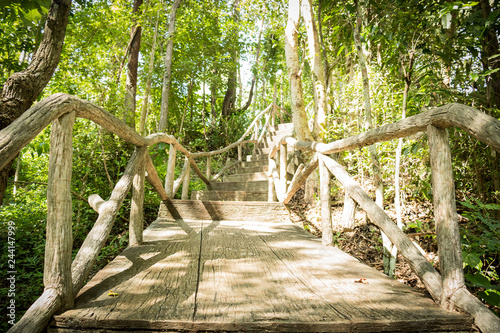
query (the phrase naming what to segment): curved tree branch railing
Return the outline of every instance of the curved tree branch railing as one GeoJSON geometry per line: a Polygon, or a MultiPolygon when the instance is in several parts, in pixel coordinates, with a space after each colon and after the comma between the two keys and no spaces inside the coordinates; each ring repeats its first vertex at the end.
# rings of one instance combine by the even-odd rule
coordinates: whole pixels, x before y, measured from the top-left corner
{"type": "MultiPolygon", "coordinates": [[[[269,201],[273,201],[272,191],[275,191],[280,202],[287,203],[312,172],[319,166],[321,184],[323,239],[323,244],[331,245],[333,240],[330,212],[330,172],[345,186],[346,199],[353,200],[367,213],[373,223],[379,227],[389,238],[424,284],[434,300],[444,308],[461,310],[473,316],[476,324],[482,332],[500,332],[500,319],[465,288],[460,238],[457,217],[450,147],[446,128],[454,126],[460,128],[500,152],[500,121],[473,108],[459,104],[449,104],[348,138],[328,143],[298,141],[289,136],[285,136],[276,143],[269,154],[269,201]],[[370,197],[352,177],[335,160],[325,155],[369,146],[378,142],[386,141],[411,135],[423,131],[427,131],[430,149],[434,207],[441,274],[437,272],[407,236],[397,226],[394,222],[370,197]],[[280,171],[286,174],[286,152],[287,146],[295,149],[315,153],[307,166],[300,165],[288,187],[283,174],[278,174],[275,160],[279,151],[280,171]]],[[[343,215],[350,215],[346,210],[353,210],[355,206],[345,204],[343,215]]]]}
{"type": "MultiPolygon", "coordinates": [[[[132,195],[129,231],[130,238],[129,245],[142,244],[143,220],[144,180],[148,181],[159,195],[163,202],[171,200],[183,182],[183,198],[187,197],[189,181],[189,170],[191,166],[201,179],[210,187],[210,167],[205,177],[195,162],[195,158],[204,157],[210,158],[234,148],[238,148],[238,162],[231,165],[237,166],[242,160],[242,144],[257,143],[257,138],[262,137],[264,132],[270,130],[268,122],[261,129],[261,134],[257,133],[262,115],[270,114],[272,105],[257,115],[242,137],[236,142],[222,149],[210,152],[191,153],[171,135],[156,133],[144,138],[109,112],[89,102],[67,94],[55,94],[37,103],[7,127],[0,131],[0,168],[4,167],[25,146],[42,130],[52,122],[47,199],[47,236],[44,269],[44,292],[9,332],[40,332],[45,329],[54,313],[72,307],[74,300],[90,271],[111,230],[117,214],[128,192],[132,188],[132,195]],[[72,246],[72,213],[71,194],[72,148],[73,125],[76,117],[86,118],[105,128],[136,147],[127,165],[124,173],[113,189],[110,198],[106,201],[96,194],[89,196],[89,204],[98,214],[97,220],[81,246],[74,260],[71,262],[72,246]],[[146,148],[161,142],[170,145],[167,175],[164,188],[146,148]],[[177,150],[185,155],[183,170],[180,177],[174,181],[175,169],[175,157],[177,150]],[[252,139],[244,140],[248,135],[252,135],[252,139]]],[[[221,174],[230,168],[225,168],[213,178],[218,179],[221,174]]]]}

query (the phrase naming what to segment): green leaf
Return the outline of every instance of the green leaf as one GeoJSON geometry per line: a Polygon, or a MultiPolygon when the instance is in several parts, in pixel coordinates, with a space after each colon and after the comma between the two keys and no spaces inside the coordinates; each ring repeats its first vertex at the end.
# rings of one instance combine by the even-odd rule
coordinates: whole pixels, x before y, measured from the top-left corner
{"type": "Polygon", "coordinates": [[[467,273],[469,274],[465,274],[465,278],[473,284],[473,286],[483,288],[490,288],[491,286],[491,284],[489,280],[484,276],[480,274],[473,274],[467,273]]]}
{"type": "Polygon", "coordinates": [[[489,290],[482,291],[478,293],[479,297],[481,297],[486,302],[489,304],[499,307],[500,307],[500,292],[498,291],[489,289],[489,290]]]}
{"type": "Polygon", "coordinates": [[[480,269],[482,266],[482,262],[480,258],[474,253],[468,253],[464,259],[464,263],[472,268],[480,269]]]}

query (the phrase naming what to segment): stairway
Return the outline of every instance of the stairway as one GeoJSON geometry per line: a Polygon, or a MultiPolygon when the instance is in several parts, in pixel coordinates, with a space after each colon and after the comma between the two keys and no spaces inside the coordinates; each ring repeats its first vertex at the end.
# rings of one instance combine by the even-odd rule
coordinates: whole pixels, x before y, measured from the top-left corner
{"type": "Polygon", "coordinates": [[[276,142],[285,135],[290,135],[294,125],[290,123],[275,125],[275,130],[268,134],[263,138],[263,142],[258,145],[251,155],[246,156],[246,161],[241,163],[237,169],[235,174],[229,175],[224,177],[222,182],[216,181],[212,182],[212,190],[198,191],[193,191],[191,195],[191,200],[230,201],[268,201],[268,154],[276,142]]]}
{"type": "Polygon", "coordinates": [[[274,222],[289,218],[285,206],[276,202],[268,202],[268,154],[276,142],[285,135],[291,135],[293,127],[293,123],[277,124],[272,132],[267,133],[260,144],[253,150],[253,154],[246,156],[246,160],[237,167],[235,174],[224,176],[222,181],[212,181],[212,190],[192,191],[191,200],[172,200],[168,207],[161,203],[158,218],[171,219],[198,220],[212,220],[247,221],[257,219],[263,221],[274,222]]]}

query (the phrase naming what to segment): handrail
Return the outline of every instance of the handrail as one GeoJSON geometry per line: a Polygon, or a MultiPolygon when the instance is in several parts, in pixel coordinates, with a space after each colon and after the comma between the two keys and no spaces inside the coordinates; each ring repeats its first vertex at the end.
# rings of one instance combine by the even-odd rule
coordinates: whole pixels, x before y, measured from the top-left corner
{"type": "MultiPolygon", "coordinates": [[[[278,192],[286,190],[286,186],[276,180],[277,174],[275,158],[277,153],[288,145],[298,150],[314,152],[313,158],[307,167],[299,167],[286,193],[280,196],[279,201],[286,204],[317,166],[332,173],[343,185],[347,196],[353,199],[366,211],[372,222],[380,228],[398,249],[424,284],[434,300],[443,307],[449,309],[457,308],[474,316],[475,324],[484,332],[500,332],[500,320],[483,304],[466,289],[464,279],[456,209],[454,195],[453,174],[448,136],[445,128],[453,126],[460,128],[500,152],[500,121],[473,108],[459,104],[449,104],[354,136],[328,143],[299,141],[289,136],[284,136],[273,146],[269,155],[269,178],[270,190],[278,192]],[[348,174],[342,166],[325,155],[368,146],[378,142],[386,141],[414,134],[426,130],[429,137],[437,238],[439,250],[441,271],[442,275],[438,273],[404,233],[396,225],[391,219],[348,174]]],[[[326,197],[330,199],[329,176],[324,179],[320,178],[322,184],[321,191],[327,193],[326,197]]],[[[324,229],[323,242],[331,245],[333,237],[324,229]]],[[[330,201],[322,201],[322,211],[330,211],[330,201]]],[[[331,224],[330,215],[321,217],[323,225],[331,224]]]]}
{"type": "MultiPolygon", "coordinates": [[[[110,232],[118,211],[131,187],[132,189],[132,206],[130,220],[130,245],[142,243],[142,206],[144,198],[144,169],[146,173],[146,179],[153,187],[163,202],[168,202],[170,198],[159,177],[147,151],[147,147],[162,142],[170,145],[173,154],[168,155],[175,169],[175,152],[178,151],[184,154],[189,165],[185,163],[182,174],[176,182],[172,181],[172,198],[182,181],[189,177],[190,164],[201,179],[210,187],[210,180],[204,176],[194,160],[198,157],[208,157],[223,153],[234,147],[238,147],[239,162],[232,165],[241,163],[241,145],[247,143],[255,143],[257,140],[245,140],[262,116],[270,111],[272,105],[258,114],[240,139],[226,147],[215,151],[204,153],[192,153],[179,143],[174,136],[158,133],[143,137],[115,116],[92,103],[67,94],[60,93],[50,96],[35,104],[7,127],[0,131],[0,168],[4,168],[35,136],[52,122],[54,125],[51,136],[51,151],[56,148],[60,153],[52,153],[49,163],[48,206],[46,254],[46,260],[44,278],[44,291],[40,297],[8,332],[42,332],[53,314],[72,306],[73,300],[83,285],[84,281],[104,244],[110,232]],[[107,129],[125,141],[136,146],[135,150],[127,165],[124,173],[113,189],[110,199],[106,201],[96,194],[89,196],[89,205],[99,213],[96,222],[84,241],[75,258],[71,264],[71,204],[70,185],[72,164],[71,160],[72,131],[75,117],[86,118],[107,129]],[[55,177],[55,169],[70,176],[55,177]],[[54,186],[55,181],[61,183],[54,186]]],[[[175,170],[167,170],[167,177],[173,177],[175,170]]],[[[222,170],[216,177],[220,177],[222,170]]]]}

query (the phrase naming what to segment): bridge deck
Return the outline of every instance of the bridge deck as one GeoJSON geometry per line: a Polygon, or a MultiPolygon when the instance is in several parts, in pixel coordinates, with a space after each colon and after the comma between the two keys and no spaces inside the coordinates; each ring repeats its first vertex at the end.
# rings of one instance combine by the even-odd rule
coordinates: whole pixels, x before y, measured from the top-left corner
{"type": "Polygon", "coordinates": [[[253,331],[321,332],[470,331],[472,319],[463,315],[442,311],[427,297],[365,265],[335,248],[322,246],[320,240],[291,224],[217,221],[193,222],[157,220],[144,232],[145,244],[129,248],[96,275],[82,290],[76,300],[75,308],[55,317],[48,332],[181,331],[253,331]],[[108,296],[110,290],[119,295],[108,296]],[[366,283],[355,282],[366,278],[366,283]]]}

